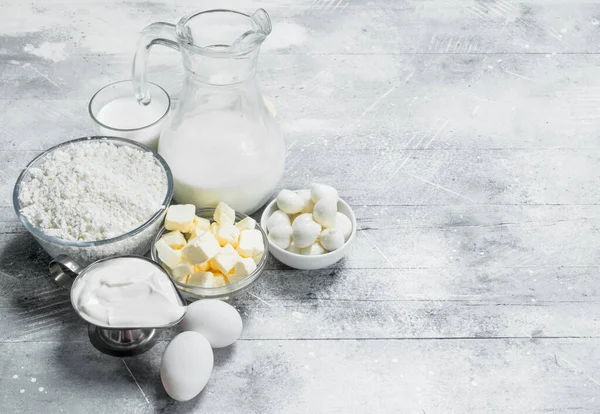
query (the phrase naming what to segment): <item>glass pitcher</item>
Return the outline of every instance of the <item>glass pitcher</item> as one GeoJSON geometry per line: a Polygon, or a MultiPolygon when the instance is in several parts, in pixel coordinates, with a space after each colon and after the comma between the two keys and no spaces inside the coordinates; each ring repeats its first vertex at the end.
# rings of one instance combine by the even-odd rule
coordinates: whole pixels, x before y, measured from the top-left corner
{"type": "Polygon", "coordinates": [[[174,177],[174,198],[179,203],[193,204],[199,207],[214,207],[222,200],[241,213],[252,214],[266,202],[282,176],[285,162],[285,144],[277,123],[265,104],[255,76],[260,45],[271,32],[271,21],[266,11],[260,9],[251,15],[231,10],[208,10],[196,12],[182,18],[176,25],[160,22],[149,25],[141,33],[134,59],[132,75],[136,97],[141,104],[149,104],[151,97],[146,82],[146,63],[150,47],[157,44],[168,46],[181,52],[185,69],[184,87],[174,110],[162,130],[157,151],[168,162],[174,177]]]}

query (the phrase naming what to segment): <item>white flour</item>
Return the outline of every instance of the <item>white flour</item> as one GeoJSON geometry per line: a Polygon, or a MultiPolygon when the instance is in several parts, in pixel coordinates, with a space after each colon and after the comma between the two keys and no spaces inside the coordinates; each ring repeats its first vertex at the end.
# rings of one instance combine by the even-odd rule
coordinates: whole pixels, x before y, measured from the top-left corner
{"type": "Polygon", "coordinates": [[[134,229],[142,224],[161,208],[166,194],[167,179],[162,167],[155,160],[151,153],[128,147],[104,142],[81,142],[63,147],[48,154],[38,168],[32,168],[20,188],[19,199],[23,207],[21,212],[36,228],[49,235],[72,241],[95,241],[116,237],[134,229]]]}

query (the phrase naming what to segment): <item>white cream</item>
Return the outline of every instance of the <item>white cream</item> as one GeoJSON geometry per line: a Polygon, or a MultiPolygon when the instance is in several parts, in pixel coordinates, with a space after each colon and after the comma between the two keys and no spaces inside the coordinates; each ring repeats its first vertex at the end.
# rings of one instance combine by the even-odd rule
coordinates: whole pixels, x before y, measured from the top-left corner
{"type": "Polygon", "coordinates": [[[165,273],[157,266],[141,258],[126,257],[112,259],[96,264],[77,280],[73,287],[71,295],[72,303],[78,312],[88,321],[99,326],[120,328],[149,327],[158,327],[175,322],[184,315],[186,308],[180,305],[175,288],[165,273]]]}

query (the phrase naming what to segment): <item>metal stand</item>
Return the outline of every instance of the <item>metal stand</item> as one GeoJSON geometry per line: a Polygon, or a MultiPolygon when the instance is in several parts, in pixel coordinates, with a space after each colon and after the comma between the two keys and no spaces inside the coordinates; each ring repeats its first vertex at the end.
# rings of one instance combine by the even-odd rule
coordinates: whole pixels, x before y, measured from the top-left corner
{"type": "Polygon", "coordinates": [[[89,323],[88,328],[88,336],[93,346],[102,353],[112,356],[121,357],[125,357],[137,355],[145,352],[151,348],[156,342],[158,337],[156,329],[149,328],[122,330],[109,329],[101,328],[89,323]]]}

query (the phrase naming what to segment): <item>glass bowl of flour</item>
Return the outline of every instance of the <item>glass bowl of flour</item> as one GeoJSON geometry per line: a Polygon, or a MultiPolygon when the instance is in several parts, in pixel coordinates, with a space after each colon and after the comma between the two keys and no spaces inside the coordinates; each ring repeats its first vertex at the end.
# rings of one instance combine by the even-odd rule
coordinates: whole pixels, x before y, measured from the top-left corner
{"type": "Polygon", "coordinates": [[[48,254],[54,258],[61,254],[68,255],[84,267],[99,259],[116,255],[142,255],[148,252],[153,238],[162,225],[165,214],[173,195],[173,178],[168,164],[156,153],[133,140],[111,137],[86,137],[65,142],[46,151],[31,161],[18,178],[13,191],[13,205],[21,222],[48,254]]]}

